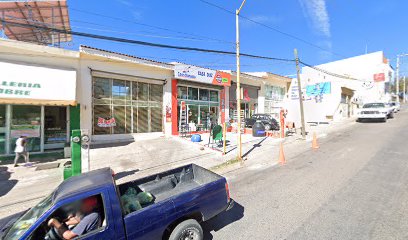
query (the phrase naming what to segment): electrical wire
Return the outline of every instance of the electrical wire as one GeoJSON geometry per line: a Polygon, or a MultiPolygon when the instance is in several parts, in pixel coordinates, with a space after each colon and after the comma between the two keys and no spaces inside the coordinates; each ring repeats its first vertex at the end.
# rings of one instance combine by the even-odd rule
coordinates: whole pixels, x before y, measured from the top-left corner
{"type": "Polygon", "coordinates": [[[123,22],[130,23],[138,25],[157,29],[180,34],[191,36],[195,36],[201,38],[207,39],[219,42],[231,44],[236,44],[233,42],[224,40],[210,37],[196,34],[190,33],[174,30],[167,28],[138,22],[130,20],[112,16],[94,12],[91,12],[83,10],[70,7],[70,11],[71,10],[87,14],[101,17],[123,22]]]}
{"type": "MultiPolygon", "coordinates": [[[[254,20],[243,15],[239,14],[239,17],[256,24],[271,30],[280,34],[296,40],[308,45],[326,52],[328,52],[338,56],[345,57],[340,54],[334,52],[328,49],[319,46],[315,44],[301,38],[292,34],[283,31],[271,26],[265,24],[254,20]]],[[[207,1],[205,0],[197,0],[208,5],[219,9],[230,14],[231,14],[235,15],[236,13],[223,7],[207,1]]]]}
{"type": "MultiPolygon", "coordinates": [[[[201,52],[222,54],[227,55],[236,55],[236,52],[230,51],[207,49],[192,47],[179,46],[148,42],[130,39],[109,36],[87,33],[69,30],[61,29],[52,27],[30,24],[13,22],[3,19],[1,19],[2,22],[7,24],[14,25],[21,27],[41,29],[53,32],[73,35],[91,38],[118,42],[125,43],[129,43],[133,44],[153,47],[173,49],[191,51],[201,52]]],[[[241,53],[240,55],[243,56],[253,58],[281,61],[291,62],[295,61],[292,59],[288,59],[256,55],[252,54],[241,53]]]]}

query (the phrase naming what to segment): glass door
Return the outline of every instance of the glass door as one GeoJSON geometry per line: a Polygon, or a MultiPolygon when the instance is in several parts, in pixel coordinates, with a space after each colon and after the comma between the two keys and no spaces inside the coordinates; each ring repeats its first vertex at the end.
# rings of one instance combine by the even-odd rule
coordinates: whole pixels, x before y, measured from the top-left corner
{"type": "Polygon", "coordinates": [[[10,146],[10,153],[14,153],[16,139],[22,136],[27,136],[27,150],[30,152],[41,152],[41,106],[16,105],[12,105],[11,108],[10,138],[11,139],[10,146]]]}
{"type": "Polygon", "coordinates": [[[65,143],[67,139],[67,107],[63,107],[45,106],[44,109],[44,150],[56,149],[60,149],[64,148],[65,143]]]}

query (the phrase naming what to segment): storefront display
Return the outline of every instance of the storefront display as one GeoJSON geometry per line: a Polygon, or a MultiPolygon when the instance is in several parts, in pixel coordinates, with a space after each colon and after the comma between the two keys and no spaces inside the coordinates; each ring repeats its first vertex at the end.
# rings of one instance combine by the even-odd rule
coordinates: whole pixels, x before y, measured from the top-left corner
{"type": "Polygon", "coordinates": [[[192,86],[178,86],[177,90],[178,94],[178,110],[177,119],[180,119],[180,111],[181,101],[185,102],[187,109],[187,117],[186,121],[189,126],[191,131],[207,131],[211,127],[211,123],[217,124],[220,120],[219,105],[219,95],[220,90],[216,89],[211,89],[192,86]]]}
{"type": "Polygon", "coordinates": [[[144,133],[151,132],[162,132],[163,116],[162,110],[163,94],[163,86],[158,84],[134,81],[111,79],[112,78],[93,77],[93,134],[97,135],[110,134],[144,133]]]}

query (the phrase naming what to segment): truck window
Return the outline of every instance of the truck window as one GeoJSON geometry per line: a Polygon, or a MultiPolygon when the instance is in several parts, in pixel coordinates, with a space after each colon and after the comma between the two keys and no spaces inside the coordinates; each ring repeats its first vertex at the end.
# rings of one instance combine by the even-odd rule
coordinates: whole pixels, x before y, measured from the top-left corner
{"type": "Polygon", "coordinates": [[[23,215],[20,219],[16,221],[10,229],[9,229],[5,239],[15,240],[20,239],[20,238],[37,220],[39,218],[48,210],[51,208],[52,204],[52,200],[51,195],[44,199],[34,207],[32,208],[23,215]]]}
{"type": "Polygon", "coordinates": [[[63,239],[58,230],[58,224],[62,224],[64,228],[65,228],[73,234],[74,238],[64,238],[67,239],[72,239],[79,236],[92,235],[92,232],[100,232],[101,228],[105,227],[106,223],[105,218],[105,209],[102,197],[100,194],[75,201],[64,205],[53,212],[33,233],[30,237],[30,239],[63,239]]]}

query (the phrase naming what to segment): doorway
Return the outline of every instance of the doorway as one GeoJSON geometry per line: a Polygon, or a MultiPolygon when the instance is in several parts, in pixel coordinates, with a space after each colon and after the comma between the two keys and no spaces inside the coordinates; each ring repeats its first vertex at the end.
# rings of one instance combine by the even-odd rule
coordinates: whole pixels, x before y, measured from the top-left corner
{"type": "Polygon", "coordinates": [[[48,150],[59,149],[64,148],[65,143],[67,140],[67,107],[45,106],[44,109],[44,150],[48,150]]]}

